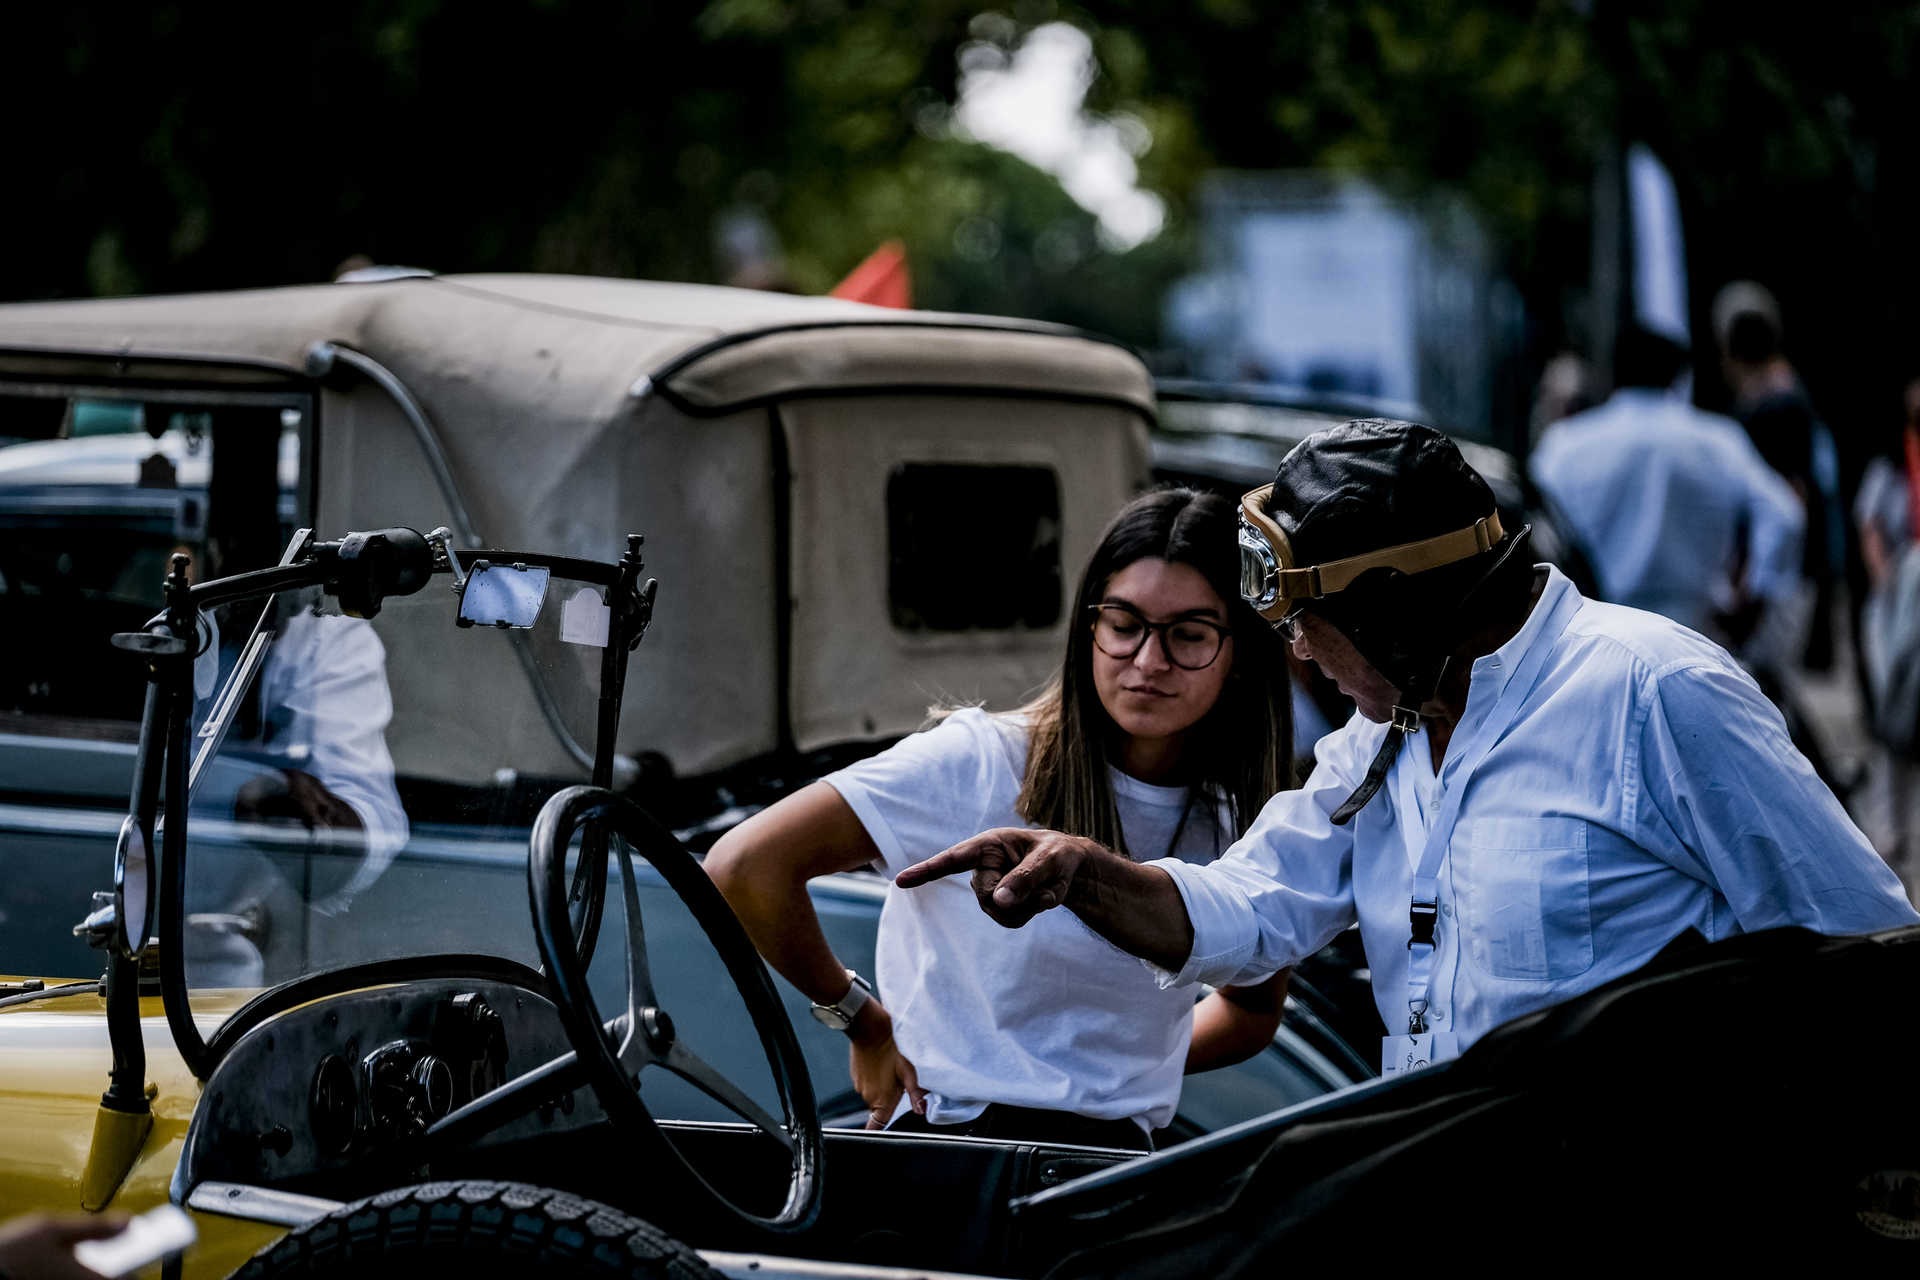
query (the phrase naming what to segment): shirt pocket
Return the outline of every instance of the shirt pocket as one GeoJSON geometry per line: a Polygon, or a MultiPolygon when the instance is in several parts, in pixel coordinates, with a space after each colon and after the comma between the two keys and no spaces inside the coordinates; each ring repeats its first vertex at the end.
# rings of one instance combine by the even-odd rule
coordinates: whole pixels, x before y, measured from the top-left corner
{"type": "Polygon", "coordinates": [[[1461,822],[1452,845],[1454,891],[1460,906],[1459,928],[1464,951],[1479,969],[1498,978],[1522,981],[1556,981],[1574,978],[1589,970],[1594,960],[1588,862],[1588,824],[1573,818],[1485,818],[1461,822]]]}

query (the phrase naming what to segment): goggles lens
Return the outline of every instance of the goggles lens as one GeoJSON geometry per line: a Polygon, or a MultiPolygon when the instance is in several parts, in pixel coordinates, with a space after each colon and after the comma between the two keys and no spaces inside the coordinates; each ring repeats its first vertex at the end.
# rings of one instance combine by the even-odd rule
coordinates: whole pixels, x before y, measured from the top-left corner
{"type": "Polygon", "coordinates": [[[1265,536],[1250,525],[1243,513],[1238,521],[1238,537],[1240,576],[1239,590],[1242,597],[1255,611],[1265,614],[1272,609],[1278,598],[1279,564],[1265,536]]]}

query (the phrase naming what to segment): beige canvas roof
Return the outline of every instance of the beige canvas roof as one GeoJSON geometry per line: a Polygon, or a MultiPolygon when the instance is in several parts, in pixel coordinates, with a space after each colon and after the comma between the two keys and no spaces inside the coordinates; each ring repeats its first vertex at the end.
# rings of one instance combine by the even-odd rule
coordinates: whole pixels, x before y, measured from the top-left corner
{"type": "Polygon", "coordinates": [[[399,369],[430,355],[434,376],[458,379],[499,370],[545,374],[562,365],[568,382],[622,395],[641,378],[660,375],[658,389],[695,411],[712,412],[781,396],[851,390],[973,387],[1129,402],[1144,413],[1153,412],[1152,388],[1141,366],[1120,348],[1049,326],[972,316],[900,311],[838,300],[697,285],[561,276],[471,275],[171,296],[0,305],[0,372],[55,371],[60,353],[110,354],[127,360],[129,374],[148,363],[212,361],[298,375],[314,341],[341,342],[399,369]],[[930,327],[952,336],[936,344],[919,340],[930,327]]]}

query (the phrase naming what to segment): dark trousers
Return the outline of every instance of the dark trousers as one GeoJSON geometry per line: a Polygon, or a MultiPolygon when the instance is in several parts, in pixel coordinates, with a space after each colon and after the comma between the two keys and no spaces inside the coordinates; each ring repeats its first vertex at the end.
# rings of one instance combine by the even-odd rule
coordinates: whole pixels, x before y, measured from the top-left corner
{"type": "Polygon", "coordinates": [[[1067,1112],[991,1103],[977,1118],[957,1123],[937,1124],[910,1110],[903,1113],[887,1127],[891,1132],[945,1134],[1029,1142],[1107,1147],[1146,1152],[1153,1150],[1149,1135],[1131,1119],[1102,1120],[1067,1112]]]}

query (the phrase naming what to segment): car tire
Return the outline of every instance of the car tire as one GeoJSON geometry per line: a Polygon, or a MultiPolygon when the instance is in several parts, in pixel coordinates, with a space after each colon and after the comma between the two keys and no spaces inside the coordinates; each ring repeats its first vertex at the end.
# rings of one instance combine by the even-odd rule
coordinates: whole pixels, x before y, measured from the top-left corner
{"type": "Polygon", "coordinates": [[[291,1232],[236,1271],[234,1280],[265,1280],[282,1277],[350,1276],[358,1280],[438,1274],[467,1277],[501,1275],[555,1277],[583,1280],[644,1277],[653,1280],[706,1280],[721,1276],[691,1249],[647,1223],[595,1201],[553,1189],[504,1181],[451,1181],[397,1188],[343,1207],[291,1232]]]}

